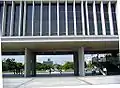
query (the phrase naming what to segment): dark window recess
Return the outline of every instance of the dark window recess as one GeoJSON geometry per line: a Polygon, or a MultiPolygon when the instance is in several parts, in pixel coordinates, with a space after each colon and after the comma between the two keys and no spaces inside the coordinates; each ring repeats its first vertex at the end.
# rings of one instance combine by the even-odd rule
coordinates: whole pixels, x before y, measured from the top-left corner
{"type": "Polygon", "coordinates": [[[72,3],[68,3],[67,6],[67,13],[68,17],[67,15],[68,19],[68,35],[74,35],[74,25],[73,12],[73,4],[72,3]]]}
{"type": "Polygon", "coordinates": [[[55,3],[51,3],[51,36],[53,36],[57,35],[57,4],[55,3]]]}
{"type": "Polygon", "coordinates": [[[59,3],[59,34],[60,36],[65,35],[66,35],[66,31],[65,24],[66,26],[65,19],[65,3],[59,3]]]}
{"type": "Polygon", "coordinates": [[[49,34],[49,4],[45,3],[43,3],[42,14],[42,36],[48,36],[49,34]]]}
{"type": "Polygon", "coordinates": [[[18,29],[19,31],[19,14],[20,10],[19,12],[20,8],[20,5],[19,4],[15,4],[14,12],[14,16],[13,27],[13,36],[18,36],[19,32],[18,29]]]}
{"type": "Polygon", "coordinates": [[[82,35],[83,34],[82,31],[82,21],[81,8],[81,3],[76,3],[76,8],[75,6],[76,12],[76,27],[77,35],[82,35]]]}
{"type": "Polygon", "coordinates": [[[36,4],[35,2],[34,13],[34,28],[33,35],[36,36],[40,36],[40,19],[41,13],[40,15],[41,11],[41,4],[36,4]]]}
{"type": "Polygon", "coordinates": [[[110,35],[110,26],[109,21],[108,8],[108,4],[103,4],[104,13],[105,25],[106,31],[106,35],[110,35]]]}
{"type": "Polygon", "coordinates": [[[96,11],[97,23],[98,35],[102,35],[103,34],[102,29],[101,14],[100,8],[100,4],[96,4],[96,11]]]}
{"type": "Polygon", "coordinates": [[[27,4],[26,11],[26,25],[25,36],[31,36],[32,34],[32,4],[27,4]]]}
{"type": "Polygon", "coordinates": [[[88,4],[88,13],[89,25],[89,33],[90,35],[94,35],[95,33],[94,24],[93,11],[93,4],[89,3],[88,4]]]}

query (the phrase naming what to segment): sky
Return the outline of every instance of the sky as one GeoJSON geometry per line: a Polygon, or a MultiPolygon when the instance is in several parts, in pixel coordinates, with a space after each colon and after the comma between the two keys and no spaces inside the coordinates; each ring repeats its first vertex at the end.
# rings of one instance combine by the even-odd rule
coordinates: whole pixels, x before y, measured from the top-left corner
{"type": "MultiPolygon", "coordinates": [[[[73,62],[73,55],[37,55],[37,57],[36,61],[42,63],[44,62],[42,61],[47,61],[48,59],[48,58],[52,61],[53,61],[54,64],[63,64],[68,61],[73,62]]],[[[24,63],[24,55],[4,55],[3,54],[2,59],[7,58],[5,59],[10,58],[10,59],[14,58],[16,62],[19,62],[24,63]]],[[[87,61],[87,62],[91,60],[91,58],[97,56],[96,54],[85,54],[85,61],[87,61]]],[[[102,54],[100,55],[99,56],[99,57],[103,57],[105,55],[102,54]]]]}

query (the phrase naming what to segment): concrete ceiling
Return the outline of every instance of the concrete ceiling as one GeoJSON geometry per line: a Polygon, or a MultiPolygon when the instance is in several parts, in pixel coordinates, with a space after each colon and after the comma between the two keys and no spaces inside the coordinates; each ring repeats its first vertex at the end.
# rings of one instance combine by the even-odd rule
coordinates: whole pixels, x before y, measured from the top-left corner
{"type": "Polygon", "coordinates": [[[118,50],[119,46],[119,42],[116,41],[112,42],[106,41],[108,42],[101,42],[96,41],[92,42],[46,42],[48,43],[40,42],[34,42],[36,43],[30,42],[21,42],[7,43],[3,42],[5,43],[2,43],[2,52],[9,52],[13,51],[13,52],[15,51],[20,52],[24,52],[25,48],[27,48],[31,49],[31,50],[36,52],[47,51],[59,51],[63,50],[70,51],[74,51],[81,47],[84,47],[85,51],[89,51],[100,50],[100,51],[105,50],[118,50]]]}

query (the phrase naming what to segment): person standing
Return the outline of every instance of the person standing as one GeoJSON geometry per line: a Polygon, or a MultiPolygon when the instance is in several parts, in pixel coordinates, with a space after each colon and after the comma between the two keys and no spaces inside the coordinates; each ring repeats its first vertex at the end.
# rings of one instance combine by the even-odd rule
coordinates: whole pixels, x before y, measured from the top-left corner
{"type": "Polygon", "coordinates": [[[49,72],[51,75],[51,69],[50,67],[49,72]]]}

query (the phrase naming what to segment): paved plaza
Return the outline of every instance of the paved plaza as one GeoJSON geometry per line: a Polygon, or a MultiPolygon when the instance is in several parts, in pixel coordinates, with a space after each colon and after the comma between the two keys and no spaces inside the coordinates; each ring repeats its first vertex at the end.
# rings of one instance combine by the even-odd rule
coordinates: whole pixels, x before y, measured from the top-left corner
{"type": "Polygon", "coordinates": [[[109,88],[113,88],[112,86],[118,85],[119,87],[120,85],[120,75],[115,75],[117,76],[88,76],[82,77],[76,76],[78,77],[72,76],[65,76],[67,77],[63,76],[65,77],[61,76],[56,77],[54,76],[35,77],[30,77],[26,78],[22,77],[5,77],[3,78],[3,82],[4,88],[39,88],[52,87],[50,88],[55,87],[59,87],[59,88],[64,86],[65,87],[71,86],[72,87],[79,88],[80,86],[84,88],[92,88],[89,86],[93,86],[91,87],[95,88],[96,85],[101,85],[99,86],[106,85],[111,87],[109,88]]]}

